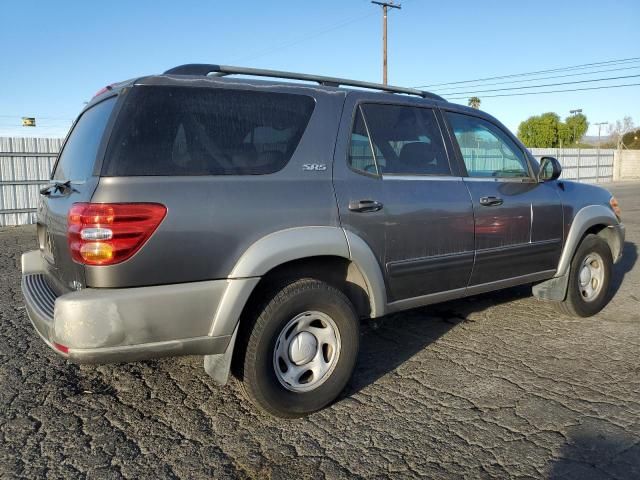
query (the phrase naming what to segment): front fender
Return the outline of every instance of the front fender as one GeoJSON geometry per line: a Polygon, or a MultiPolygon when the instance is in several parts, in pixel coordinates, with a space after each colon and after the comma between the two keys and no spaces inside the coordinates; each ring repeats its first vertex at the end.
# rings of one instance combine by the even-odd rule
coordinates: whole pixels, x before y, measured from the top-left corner
{"type": "MultiPolygon", "coordinates": [[[[614,213],[608,208],[602,205],[592,205],[581,208],[573,219],[561,256],[555,277],[559,277],[564,275],[568,272],[572,258],[581,240],[586,232],[593,226],[602,225],[609,227],[619,227],[619,222],[614,213]]],[[[612,257],[615,261],[619,258],[622,248],[624,239],[617,235],[607,235],[603,238],[607,241],[612,252],[612,257]]]]}

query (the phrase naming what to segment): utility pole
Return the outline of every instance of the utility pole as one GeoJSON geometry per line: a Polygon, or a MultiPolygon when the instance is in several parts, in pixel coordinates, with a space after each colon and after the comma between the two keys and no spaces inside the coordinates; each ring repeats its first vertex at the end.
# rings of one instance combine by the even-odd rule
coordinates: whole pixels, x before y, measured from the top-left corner
{"type": "Polygon", "coordinates": [[[383,11],[383,84],[386,85],[387,83],[387,20],[388,8],[402,9],[400,4],[394,4],[392,0],[388,2],[376,1],[371,0],[371,3],[381,6],[383,11]]]}
{"type": "Polygon", "coordinates": [[[598,126],[598,142],[597,146],[596,175],[596,182],[600,181],[599,180],[600,172],[600,151],[601,145],[600,141],[601,135],[601,129],[602,125],[606,125],[609,123],[607,122],[600,122],[594,124],[598,126]]]}

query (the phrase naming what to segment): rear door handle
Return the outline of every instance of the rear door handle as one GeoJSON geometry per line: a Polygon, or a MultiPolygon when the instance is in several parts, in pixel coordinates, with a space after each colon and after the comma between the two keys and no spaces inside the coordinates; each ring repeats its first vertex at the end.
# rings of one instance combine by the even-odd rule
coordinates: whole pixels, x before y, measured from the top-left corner
{"type": "Polygon", "coordinates": [[[350,211],[363,213],[368,212],[375,212],[380,210],[383,208],[383,204],[374,200],[361,200],[359,201],[351,201],[348,207],[350,211]]]}
{"type": "Polygon", "coordinates": [[[500,198],[495,196],[489,196],[485,197],[481,197],[480,200],[480,204],[483,206],[497,206],[503,204],[503,199],[500,198]]]}

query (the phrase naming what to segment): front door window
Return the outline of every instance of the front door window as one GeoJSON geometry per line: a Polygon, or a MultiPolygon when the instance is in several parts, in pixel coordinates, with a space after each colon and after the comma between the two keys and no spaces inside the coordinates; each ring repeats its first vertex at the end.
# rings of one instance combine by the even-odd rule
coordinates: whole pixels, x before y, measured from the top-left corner
{"type": "Polygon", "coordinates": [[[447,117],[456,137],[469,177],[480,177],[521,178],[530,176],[527,159],[524,154],[507,135],[497,127],[485,120],[476,117],[448,112],[447,117]]]}

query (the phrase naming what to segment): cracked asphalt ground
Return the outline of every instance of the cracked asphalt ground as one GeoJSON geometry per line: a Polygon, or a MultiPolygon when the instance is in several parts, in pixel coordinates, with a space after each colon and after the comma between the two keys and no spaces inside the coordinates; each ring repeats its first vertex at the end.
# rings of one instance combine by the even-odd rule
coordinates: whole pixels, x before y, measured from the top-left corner
{"type": "Polygon", "coordinates": [[[335,478],[340,477],[533,478],[640,478],[640,269],[637,246],[640,242],[640,184],[611,187],[622,205],[627,234],[623,261],[615,267],[613,302],[595,318],[581,319],[559,316],[549,305],[531,298],[529,289],[524,287],[452,302],[392,316],[363,324],[362,349],[354,378],[344,396],[334,405],[303,420],[284,421],[263,416],[241,398],[236,383],[218,389],[203,371],[201,357],[187,357],[123,365],[75,366],[57,357],[39,339],[27,319],[20,290],[19,254],[36,247],[34,227],[0,229],[0,478],[335,478]]]}

